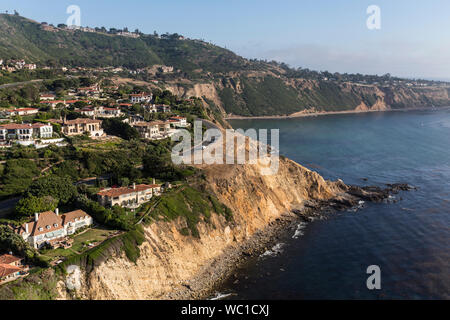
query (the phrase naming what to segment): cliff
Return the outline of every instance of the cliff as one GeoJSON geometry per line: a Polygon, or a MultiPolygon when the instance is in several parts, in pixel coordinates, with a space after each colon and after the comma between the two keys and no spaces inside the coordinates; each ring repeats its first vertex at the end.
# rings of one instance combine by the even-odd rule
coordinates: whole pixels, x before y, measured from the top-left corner
{"type": "MultiPolygon", "coordinates": [[[[205,183],[225,205],[233,210],[233,221],[227,222],[224,217],[214,214],[208,223],[203,221],[198,224],[199,238],[181,235],[179,231],[186,223],[182,218],[172,222],[162,221],[145,226],[145,242],[140,246],[141,255],[136,263],[132,263],[122,254],[115,254],[88,273],[83,273],[81,289],[77,291],[76,296],[86,299],[152,299],[201,297],[234,266],[242,252],[244,243],[285,215],[294,217],[293,210],[300,210],[305,202],[312,200],[325,200],[335,197],[344,192],[343,184],[325,181],[321,176],[287,159],[280,159],[280,166],[277,174],[270,176],[261,176],[259,165],[231,165],[209,166],[204,168],[205,183]]],[[[60,281],[60,298],[68,298],[72,296],[67,294],[64,283],[60,281]]]]}
{"type": "Polygon", "coordinates": [[[204,98],[205,102],[215,111],[225,117],[242,116],[287,116],[299,114],[323,112],[358,111],[362,112],[369,111],[403,110],[410,109],[450,106],[450,86],[426,86],[422,87],[401,85],[384,86],[373,84],[364,85],[356,83],[301,79],[301,78],[290,79],[278,72],[253,72],[250,77],[248,72],[234,72],[232,76],[225,76],[218,80],[211,80],[207,82],[197,82],[191,85],[181,87],[174,82],[165,82],[165,87],[174,93],[184,97],[196,96],[204,98]]]}

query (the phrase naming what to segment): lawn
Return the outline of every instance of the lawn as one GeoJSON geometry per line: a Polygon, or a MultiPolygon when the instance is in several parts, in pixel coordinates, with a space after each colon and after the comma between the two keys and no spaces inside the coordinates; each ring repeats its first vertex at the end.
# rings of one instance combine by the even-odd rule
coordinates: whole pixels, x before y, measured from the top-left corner
{"type": "Polygon", "coordinates": [[[87,230],[79,234],[70,237],[74,239],[74,242],[71,248],[65,249],[61,248],[49,250],[43,250],[41,255],[49,261],[68,257],[74,254],[78,254],[83,252],[91,248],[87,245],[90,243],[99,244],[113,235],[119,231],[116,230],[106,229],[102,227],[95,227],[87,230]]]}
{"type": "Polygon", "coordinates": [[[108,140],[98,141],[94,140],[86,141],[81,141],[76,143],[76,146],[78,150],[87,151],[106,151],[115,150],[120,147],[120,146],[123,141],[122,139],[115,137],[108,140]]]}

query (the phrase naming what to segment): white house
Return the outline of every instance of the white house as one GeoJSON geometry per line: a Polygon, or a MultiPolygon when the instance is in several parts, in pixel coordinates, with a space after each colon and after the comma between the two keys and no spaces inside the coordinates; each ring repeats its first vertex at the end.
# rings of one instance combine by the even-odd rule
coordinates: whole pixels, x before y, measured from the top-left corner
{"type": "Polygon", "coordinates": [[[130,101],[133,103],[137,103],[146,102],[148,103],[152,101],[153,95],[150,93],[141,93],[137,94],[130,94],[130,101]]]}
{"type": "Polygon", "coordinates": [[[25,64],[23,68],[26,69],[31,70],[35,70],[36,68],[36,64],[25,64]]]}
{"type": "Polygon", "coordinates": [[[162,121],[153,121],[151,122],[136,122],[131,124],[140,134],[141,138],[146,139],[163,139],[167,137],[170,131],[170,123],[162,121]]]}
{"type": "Polygon", "coordinates": [[[40,94],[40,101],[48,101],[55,100],[55,95],[53,94],[40,94]]]}
{"type": "Polygon", "coordinates": [[[122,116],[122,112],[120,108],[101,107],[100,106],[97,110],[97,116],[100,117],[109,118],[120,117],[122,116]]]}
{"type": "Polygon", "coordinates": [[[60,215],[58,209],[54,211],[48,211],[41,213],[35,213],[34,221],[23,224],[15,230],[16,233],[22,236],[22,238],[35,248],[39,248],[46,244],[54,245],[57,242],[61,241],[68,235],[75,233],[75,231],[83,227],[89,226],[93,224],[93,219],[85,212],[81,210],[77,210],[60,215]]]}
{"type": "Polygon", "coordinates": [[[13,140],[30,141],[35,139],[39,139],[52,138],[53,134],[53,128],[51,124],[38,123],[30,124],[22,124],[10,123],[8,124],[0,125],[0,140],[13,140]]]}
{"type": "Polygon", "coordinates": [[[174,116],[172,117],[170,117],[168,121],[170,122],[172,126],[177,127],[187,127],[188,125],[186,117],[174,116]]]}
{"type": "Polygon", "coordinates": [[[118,205],[124,207],[135,208],[146,202],[147,202],[151,199],[153,195],[160,195],[161,191],[161,185],[155,184],[150,185],[142,184],[138,185],[134,184],[130,187],[111,188],[105,189],[97,193],[99,203],[104,206],[113,207],[111,206],[118,205]]]}
{"type": "Polygon", "coordinates": [[[19,108],[15,109],[10,109],[5,111],[6,115],[9,116],[21,116],[37,114],[38,113],[38,109],[34,108],[19,108]]]}

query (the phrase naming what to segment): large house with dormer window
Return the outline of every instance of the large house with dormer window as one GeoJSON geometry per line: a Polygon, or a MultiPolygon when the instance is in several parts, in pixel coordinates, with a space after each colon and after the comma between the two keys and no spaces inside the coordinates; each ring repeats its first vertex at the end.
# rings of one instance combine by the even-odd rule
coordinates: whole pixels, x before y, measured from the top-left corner
{"type": "Polygon", "coordinates": [[[35,248],[39,248],[46,244],[52,245],[57,242],[62,240],[67,236],[73,234],[77,230],[83,227],[89,226],[93,224],[93,219],[85,212],[81,210],[77,210],[60,215],[58,209],[54,211],[48,211],[41,213],[36,213],[33,221],[23,224],[15,230],[16,233],[22,236],[22,238],[35,248]]]}

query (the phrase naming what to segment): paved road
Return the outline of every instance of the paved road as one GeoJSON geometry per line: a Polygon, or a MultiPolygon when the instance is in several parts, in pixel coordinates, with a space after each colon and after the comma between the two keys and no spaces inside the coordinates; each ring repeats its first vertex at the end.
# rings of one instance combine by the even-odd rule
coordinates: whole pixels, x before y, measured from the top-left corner
{"type": "Polygon", "coordinates": [[[7,214],[9,214],[12,209],[14,208],[17,203],[21,198],[22,197],[14,197],[16,198],[5,199],[7,200],[0,201],[0,218],[4,218],[7,214]]]}
{"type": "Polygon", "coordinates": [[[6,84],[0,85],[0,89],[11,87],[20,86],[33,83],[38,83],[43,81],[43,79],[36,79],[34,80],[33,80],[21,82],[10,83],[6,84]]]}

